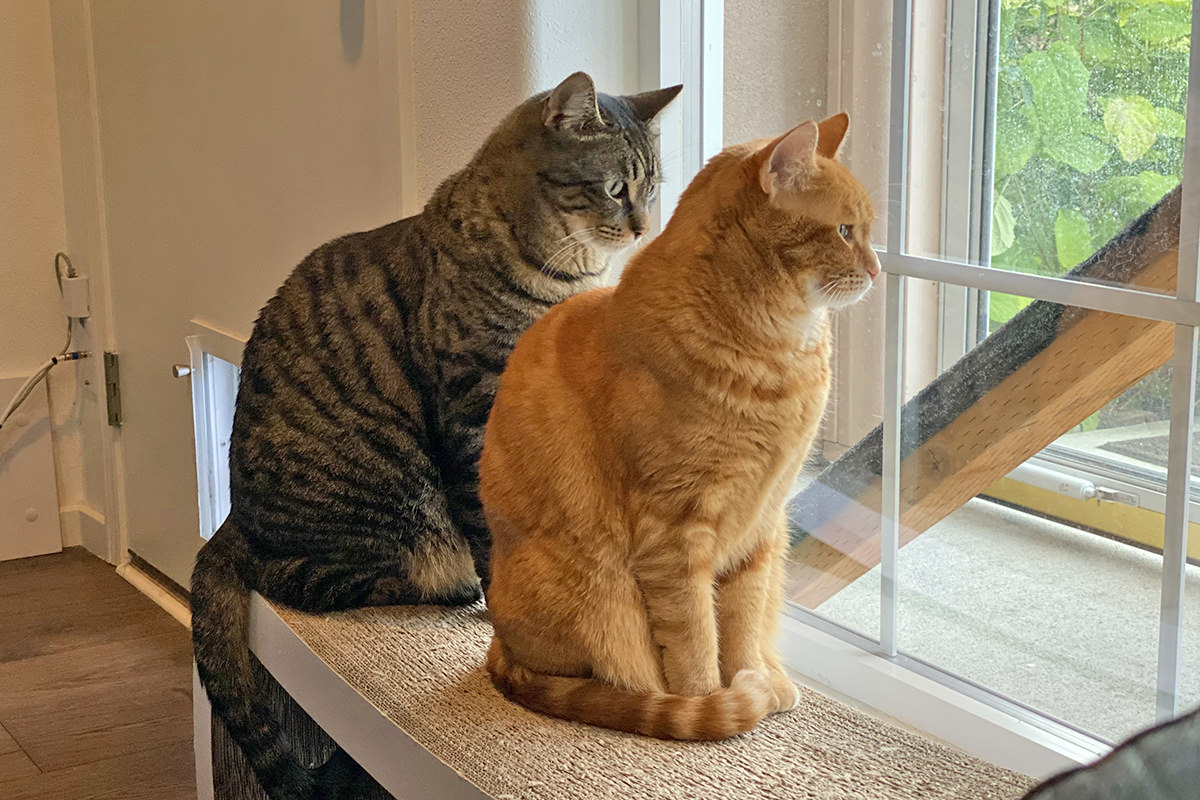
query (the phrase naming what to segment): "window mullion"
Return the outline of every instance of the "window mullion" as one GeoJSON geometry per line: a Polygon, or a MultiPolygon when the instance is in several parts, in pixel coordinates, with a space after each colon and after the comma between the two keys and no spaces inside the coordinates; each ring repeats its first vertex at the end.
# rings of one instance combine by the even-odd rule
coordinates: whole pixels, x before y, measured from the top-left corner
{"type": "Polygon", "coordinates": [[[1175,331],[1170,418],[1166,507],[1165,511],[1156,704],[1156,713],[1159,720],[1173,719],[1178,709],[1178,690],[1182,641],[1182,608],[1184,592],[1189,508],[1188,497],[1192,461],[1193,411],[1195,398],[1196,326],[1179,324],[1175,331]]]}
{"type": "Polygon", "coordinates": [[[880,562],[881,586],[880,642],[883,653],[890,658],[896,656],[898,647],[898,584],[900,493],[900,450],[905,320],[905,291],[907,278],[902,275],[890,275],[887,279],[887,291],[885,323],[887,332],[884,368],[883,469],[881,508],[881,555],[880,562]]]}
{"type": "MultiPolygon", "coordinates": [[[[1181,662],[1183,610],[1189,513],[1197,353],[1197,326],[1178,323],[1175,333],[1171,391],[1166,508],[1164,524],[1163,567],[1160,612],[1156,713],[1161,721],[1177,714],[1179,674],[1181,662]]],[[[1178,300],[1196,302],[1200,297],[1198,274],[1200,267],[1200,83],[1200,49],[1194,46],[1200,31],[1200,17],[1192,14],[1187,95],[1179,253],[1176,288],[1178,300]]]]}
{"type": "MultiPolygon", "coordinates": [[[[886,277],[887,291],[884,417],[884,439],[881,522],[881,593],[880,640],[885,656],[897,655],[897,613],[898,587],[896,581],[899,541],[899,449],[902,378],[902,342],[904,330],[903,309],[905,278],[899,274],[886,277]]],[[[911,0],[893,0],[891,56],[892,66],[890,111],[889,194],[886,267],[891,256],[902,253],[905,245],[905,209],[907,194],[911,21],[911,0]]]]}

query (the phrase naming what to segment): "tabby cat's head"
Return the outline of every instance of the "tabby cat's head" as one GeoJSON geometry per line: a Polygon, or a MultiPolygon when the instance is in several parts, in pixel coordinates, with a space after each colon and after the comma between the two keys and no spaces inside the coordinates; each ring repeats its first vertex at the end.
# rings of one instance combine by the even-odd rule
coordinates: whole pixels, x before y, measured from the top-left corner
{"type": "Polygon", "coordinates": [[[765,197],[756,216],[769,233],[768,238],[781,262],[807,293],[809,308],[840,308],[856,302],[865,295],[881,268],[871,244],[871,226],[874,218],[873,205],[865,189],[836,158],[850,120],[844,111],[819,123],[809,120],[760,148],[749,161],[757,173],[756,187],[765,197]]]}
{"type": "Polygon", "coordinates": [[[682,89],[681,85],[628,96],[610,96],[597,91],[589,75],[577,71],[552,90],[530,98],[499,128],[491,143],[494,155],[507,161],[504,177],[512,208],[507,212],[529,253],[547,263],[543,271],[571,280],[593,260],[572,258],[585,250],[605,261],[609,255],[630,245],[645,233],[661,175],[656,133],[651,122],[682,89]]]}
{"type": "Polygon", "coordinates": [[[578,71],[540,99],[545,136],[535,144],[540,150],[542,192],[563,217],[571,232],[588,231],[581,236],[604,248],[619,249],[630,244],[646,232],[649,210],[655,199],[661,176],[660,160],[652,121],[682,89],[681,85],[630,96],[612,96],[597,92],[589,75],[578,71]]]}

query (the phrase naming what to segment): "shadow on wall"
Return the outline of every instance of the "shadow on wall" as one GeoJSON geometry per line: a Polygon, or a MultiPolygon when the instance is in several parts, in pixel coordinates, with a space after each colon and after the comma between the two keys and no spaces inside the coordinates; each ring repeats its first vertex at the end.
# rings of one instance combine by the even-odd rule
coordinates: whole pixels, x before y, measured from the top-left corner
{"type": "Polygon", "coordinates": [[[363,53],[365,29],[365,0],[340,0],[340,30],[343,55],[348,64],[356,64],[363,53]]]}
{"type": "Polygon", "coordinates": [[[638,84],[638,0],[450,0],[433,3],[412,4],[412,54],[418,161],[416,165],[418,196],[425,199],[445,176],[458,169],[504,115],[530,94],[551,88],[575,70],[589,71],[601,91],[614,94],[655,88],[638,84]]]}

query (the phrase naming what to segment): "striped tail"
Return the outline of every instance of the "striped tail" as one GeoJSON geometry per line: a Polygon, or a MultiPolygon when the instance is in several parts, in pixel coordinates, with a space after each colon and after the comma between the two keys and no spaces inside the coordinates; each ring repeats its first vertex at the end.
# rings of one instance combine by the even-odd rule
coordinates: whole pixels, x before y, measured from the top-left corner
{"type": "Polygon", "coordinates": [[[249,609],[250,591],[242,575],[253,564],[248,546],[242,534],[227,520],[199,553],[192,579],[192,614],[194,655],[200,679],[208,693],[213,708],[248,761],[261,786],[272,800],[313,800],[323,798],[360,797],[356,786],[362,779],[362,769],[339,748],[325,765],[311,770],[300,764],[289,748],[280,725],[255,680],[249,647],[249,609]]]}
{"type": "Polygon", "coordinates": [[[765,673],[753,670],[742,670],[735,675],[730,686],[706,696],[688,696],[654,692],[646,693],[633,692],[596,679],[562,677],[532,671],[519,664],[510,664],[503,655],[497,640],[493,640],[487,666],[494,686],[509,699],[541,714],[611,729],[665,739],[692,741],[725,739],[751,730],[775,708],[775,701],[770,681],[765,673]]]}

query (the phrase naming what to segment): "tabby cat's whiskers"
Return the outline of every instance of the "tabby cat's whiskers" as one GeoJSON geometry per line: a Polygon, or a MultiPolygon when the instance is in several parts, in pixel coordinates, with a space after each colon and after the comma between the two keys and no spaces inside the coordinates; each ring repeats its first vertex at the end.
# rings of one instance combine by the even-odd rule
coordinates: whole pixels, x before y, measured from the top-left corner
{"type": "Polygon", "coordinates": [[[552,278],[561,272],[558,268],[564,265],[577,255],[591,248],[594,232],[598,229],[593,227],[581,229],[561,238],[558,242],[567,242],[538,268],[545,275],[552,278]]]}

